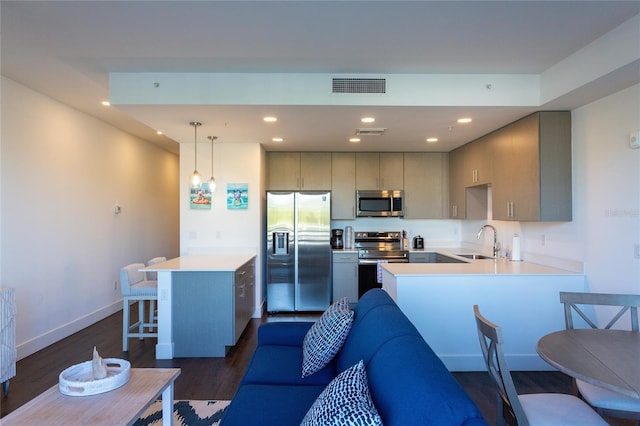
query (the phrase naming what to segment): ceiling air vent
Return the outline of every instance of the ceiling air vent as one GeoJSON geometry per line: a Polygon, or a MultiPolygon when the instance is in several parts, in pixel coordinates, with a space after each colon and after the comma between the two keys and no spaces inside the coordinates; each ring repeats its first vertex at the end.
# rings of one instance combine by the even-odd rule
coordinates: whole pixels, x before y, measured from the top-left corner
{"type": "Polygon", "coordinates": [[[384,128],[357,128],[355,133],[356,135],[369,136],[379,136],[383,134],[388,129],[384,128]]]}
{"type": "Polygon", "coordinates": [[[332,83],[332,93],[368,94],[382,94],[386,93],[386,79],[382,78],[333,78],[332,83]]]}

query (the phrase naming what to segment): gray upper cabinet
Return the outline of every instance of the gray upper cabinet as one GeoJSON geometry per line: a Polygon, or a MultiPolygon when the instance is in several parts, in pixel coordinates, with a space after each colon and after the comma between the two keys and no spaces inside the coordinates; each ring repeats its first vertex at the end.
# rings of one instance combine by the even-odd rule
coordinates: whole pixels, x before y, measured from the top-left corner
{"type": "Polygon", "coordinates": [[[301,152],[268,152],[268,190],[331,190],[331,153],[301,152]]]}
{"type": "Polygon", "coordinates": [[[492,140],[488,135],[462,147],[464,151],[464,183],[465,187],[488,184],[492,182],[493,178],[493,147],[492,140]]]}
{"type": "Polygon", "coordinates": [[[521,221],[568,221],[572,220],[571,161],[571,118],[569,111],[535,113],[449,152],[449,219],[486,219],[488,185],[492,186],[492,217],[496,220],[521,221]]]}
{"type": "Polygon", "coordinates": [[[404,156],[404,180],[405,202],[405,219],[442,219],[447,218],[448,194],[448,153],[411,153],[404,156]]]}
{"type": "Polygon", "coordinates": [[[559,112],[538,112],[523,118],[494,133],[494,160],[495,164],[492,191],[493,218],[497,220],[526,221],[572,221],[571,159],[571,112],[561,111],[559,112]]]}
{"type": "Polygon", "coordinates": [[[332,160],[331,187],[332,188],[331,211],[331,219],[355,219],[356,202],[355,199],[356,190],[355,153],[332,153],[332,160]]]}
{"type": "Polygon", "coordinates": [[[464,182],[464,159],[465,151],[463,146],[454,150],[449,153],[449,218],[454,219],[466,219],[465,187],[464,182]]]}
{"type": "Polygon", "coordinates": [[[356,153],[356,188],[360,190],[394,189],[404,189],[403,153],[356,153]]]}

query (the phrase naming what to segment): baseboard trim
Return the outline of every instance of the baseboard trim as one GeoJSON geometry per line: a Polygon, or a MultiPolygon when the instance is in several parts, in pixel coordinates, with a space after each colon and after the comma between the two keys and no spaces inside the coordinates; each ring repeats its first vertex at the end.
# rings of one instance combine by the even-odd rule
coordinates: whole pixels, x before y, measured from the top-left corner
{"type": "Polygon", "coordinates": [[[17,360],[20,360],[87,327],[117,312],[122,309],[122,301],[120,300],[68,323],[47,332],[25,342],[20,343],[16,346],[17,354],[17,360]]]}

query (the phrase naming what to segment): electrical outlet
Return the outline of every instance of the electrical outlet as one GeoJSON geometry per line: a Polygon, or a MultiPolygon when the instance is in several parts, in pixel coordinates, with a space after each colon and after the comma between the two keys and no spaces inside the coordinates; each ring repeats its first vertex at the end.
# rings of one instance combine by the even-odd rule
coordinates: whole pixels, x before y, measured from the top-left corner
{"type": "Polygon", "coordinates": [[[113,283],[113,290],[117,290],[118,288],[118,282],[116,279],[113,283]]]}
{"type": "Polygon", "coordinates": [[[635,244],[634,247],[634,258],[636,259],[640,259],[640,244],[635,244]]]}
{"type": "Polygon", "coordinates": [[[541,234],[541,246],[545,246],[546,244],[546,236],[545,234],[541,234]]]}

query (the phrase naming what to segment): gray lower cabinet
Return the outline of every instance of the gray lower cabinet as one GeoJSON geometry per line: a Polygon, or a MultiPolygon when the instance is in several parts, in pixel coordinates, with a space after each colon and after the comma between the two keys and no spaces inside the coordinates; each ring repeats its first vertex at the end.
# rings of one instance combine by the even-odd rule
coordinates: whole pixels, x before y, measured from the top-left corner
{"type": "Polygon", "coordinates": [[[409,263],[436,263],[435,254],[437,253],[433,252],[409,252],[409,263]]]}
{"type": "Polygon", "coordinates": [[[358,252],[345,252],[333,251],[332,271],[333,289],[333,302],[341,298],[347,297],[350,303],[356,303],[358,300],[358,252]]]}
{"type": "Polygon", "coordinates": [[[172,278],[173,291],[172,296],[174,357],[224,357],[229,347],[235,345],[251,317],[254,309],[255,291],[255,258],[233,271],[199,272],[201,271],[173,273],[172,278]]]}

